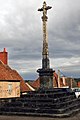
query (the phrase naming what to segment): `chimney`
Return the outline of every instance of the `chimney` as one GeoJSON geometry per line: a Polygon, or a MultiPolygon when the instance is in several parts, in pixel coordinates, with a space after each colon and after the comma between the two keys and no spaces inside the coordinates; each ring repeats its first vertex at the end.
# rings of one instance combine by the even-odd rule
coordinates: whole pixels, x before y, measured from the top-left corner
{"type": "Polygon", "coordinates": [[[0,59],[6,66],[8,63],[8,51],[7,53],[6,48],[4,48],[3,52],[0,52],[0,59]]]}

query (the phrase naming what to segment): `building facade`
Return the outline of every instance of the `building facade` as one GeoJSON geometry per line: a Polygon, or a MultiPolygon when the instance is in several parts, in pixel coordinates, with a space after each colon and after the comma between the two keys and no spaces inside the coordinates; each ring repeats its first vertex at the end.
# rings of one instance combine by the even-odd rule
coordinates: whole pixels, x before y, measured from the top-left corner
{"type": "Polygon", "coordinates": [[[11,80],[0,80],[0,98],[7,98],[20,97],[20,80],[13,81],[11,80]]]}
{"type": "Polygon", "coordinates": [[[3,52],[0,52],[0,98],[9,98],[16,97],[20,97],[20,93],[25,93],[23,92],[31,91],[30,87],[28,86],[18,72],[10,67],[8,64],[8,51],[7,53],[6,48],[4,48],[3,52]]]}

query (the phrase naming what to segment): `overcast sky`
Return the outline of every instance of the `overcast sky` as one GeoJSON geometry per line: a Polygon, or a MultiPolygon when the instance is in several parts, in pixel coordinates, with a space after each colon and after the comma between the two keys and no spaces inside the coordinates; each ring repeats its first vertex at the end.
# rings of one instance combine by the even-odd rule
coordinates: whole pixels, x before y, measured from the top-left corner
{"type": "MultiPolygon", "coordinates": [[[[42,42],[43,38],[42,31],[42,21],[41,19],[42,13],[38,12],[37,9],[42,7],[43,1],[44,0],[0,0],[0,51],[2,51],[4,47],[6,47],[8,52],[9,52],[9,61],[8,63],[10,67],[17,70],[24,79],[37,79],[38,75],[39,74],[35,71],[39,68],[41,68],[42,48],[42,42]]],[[[49,48],[50,66],[57,72],[58,68],[65,76],[76,77],[80,77],[80,0],[46,0],[47,4],[48,5],[52,6],[52,9],[48,11],[48,32],[49,48]]]]}

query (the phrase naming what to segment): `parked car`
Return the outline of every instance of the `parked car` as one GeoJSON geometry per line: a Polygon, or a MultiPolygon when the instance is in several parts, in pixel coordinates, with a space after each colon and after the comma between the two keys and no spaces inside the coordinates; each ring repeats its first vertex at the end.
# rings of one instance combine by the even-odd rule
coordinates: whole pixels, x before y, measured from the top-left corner
{"type": "Polygon", "coordinates": [[[73,88],[71,89],[75,92],[76,98],[80,98],[80,88],[73,88]]]}

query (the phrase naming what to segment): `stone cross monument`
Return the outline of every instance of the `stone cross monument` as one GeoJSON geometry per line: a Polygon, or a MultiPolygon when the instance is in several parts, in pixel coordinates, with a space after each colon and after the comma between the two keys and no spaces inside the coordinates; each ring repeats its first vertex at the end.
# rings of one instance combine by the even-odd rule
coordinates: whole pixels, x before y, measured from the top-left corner
{"type": "Polygon", "coordinates": [[[40,88],[53,88],[53,72],[54,72],[50,67],[49,57],[48,46],[48,40],[47,25],[47,18],[48,20],[47,14],[47,10],[51,9],[52,7],[46,5],[46,4],[45,0],[43,3],[43,7],[39,9],[38,10],[38,11],[43,12],[42,20],[43,24],[43,43],[42,58],[42,68],[37,70],[38,74],[39,72],[40,82],[40,88]]]}

